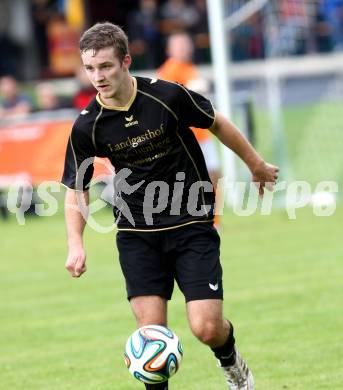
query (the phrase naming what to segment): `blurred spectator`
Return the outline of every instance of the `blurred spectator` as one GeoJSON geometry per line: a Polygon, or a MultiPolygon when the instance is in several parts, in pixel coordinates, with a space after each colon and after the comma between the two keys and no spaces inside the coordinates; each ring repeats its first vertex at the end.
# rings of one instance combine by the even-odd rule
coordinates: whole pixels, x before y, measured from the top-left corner
{"type": "Polygon", "coordinates": [[[307,51],[306,42],[306,30],[308,26],[308,21],[305,2],[302,0],[282,0],[281,5],[281,42],[280,42],[283,47],[286,54],[303,54],[307,51]]]}
{"type": "Polygon", "coordinates": [[[12,76],[5,76],[0,79],[0,93],[1,97],[0,106],[0,118],[9,118],[27,114],[31,111],[32,107],[32,103],[29,97],[19,92],[19,88],[16,79],[12,76]]]}
{"type": "MultiPolygon", "coordinates": [[[[157,76],[162,79],[180,83],[191,89],[200,93],[204,94],[209,92],[209,85],[207,81],[199,77],[198,70],[192,61],[194,46],[190,35],[186,33],[177,33],[169,36],[167,43],[167,59],[157,71],[157,76]]],[[[215,144],[212,135],[208,130],[202,129],[192,128],[196,138],[202,150],[205,160],[211,181],[215,189],[216,189],[220,173],[220,165],[215,144]]],[[[219,215],[215,216],[215,225],[219,227],[219,215]]]]}
{"type": "Polygon", "coordinates": [[[47,27],[49,58],[49,68],[53,76],[72,76],[80,61],[79,56],[78,44],[80,35],[80,31],[76,28],[68,24],[63,14],[56,14],[51,18],[47,27]]]}
{"type": "Polygon", "coordinates": [[[198,72],[195,66],[192,62],[193,50],[193,42],[188,34],[180,32],[169,36],[167,43],[166,53],[168,58],[157,71],[157,76],[163,79],[180,83],[186,86],[189,81],[198,78],[198,72]]]}
{"type": "Polygon", "coordinates": [[[31,32],[30,7],[30,2],[26,1],[0,0],[0,48],[1,52],[0,69],[0,76],[10,74],[20,80],[27,79],[34,77],[36,65],[35,56],[32,56],[32,49],[33,41],[31,32]]]}
{"type": "Polygon", "coordinates": [[[77,29],[77,30],[81,32],[85,28],[86,8],[85,1],[83,0],[62,0],[64,1],[59,3],[63,6],[63,11],[65,15],[67,21],[69,25],[77,29]]]}
{"type": "Polygon", "coordinates": [[[133,58],[133,67],[136,67],[140,69],[150,69],[155,68],[161,64],[160,60],[162,56],[161,38],[158,26],[158,6],[156,0],[140,0],[138,9],[128,14],[128,33],[130,40],[130,52],[133,58]]]}
{"type": "Polygon", "coordinates": [[[2,0],[0,8],[0,51],[1,55],[0,68],[0,77],[4,75],[10,74],[15,75],[17,72],[16,61],[18,48],[10,36],[8,32],[10,21],[9,15],[10,11],[10,0],[2,0]]]}
{"type": "Polygon", "coordinates": [[[306,51],[305,46],[305,42],[306,30],[308,26],[307,14],[305,4],[303,0],[281,0],[277,3],[278,7],[276,10],[271,3],[266,6],[267,18],[267,29],[265,33],[265,38],[267,42],[267,56],[273,57],[276,56],[285,56],[297,54],[302,54],[306,51]],[[274,13],[277,17],[273,16],[274,13]]]}
{"type": "Polygon", "coordinates": [[[32,21],[35,40],[37,47],[38,57],[40,69],[40,75],[43,77],[49,74],[48,66],[49,64],[48,39],[47,32],[47,27],[52,16],[57,13],[57,5],[55,0],[32,0],[31,5],[31,15],[32,21]]]}
{"type": "MultiPolygon", "coordinates": [[[[164,48],[168,35],[183,31],[190,33],[194,43],[194,64],[210,62],[210,46],[208,28],[207,5],[212,3],[205,0],[36,0],[0,0],[0,50],[2,54],[0,64],[0,76],[10,74],[21,80],[38,76],[42,78],[73,76],[79,57],[77,45],[80,28],[99,21],[108,20],[124,27],[131,40],[130,50],[134,60],[133,69],[152,69],[158,67],[166,57],[164,48]],[[24,32],[32,25],[34,39],[24,32]],[[33,40],[36,46],[36,55],[27,56],[32,50],[33,40]]],[[[326,52],[343,49],[343,0],[275,0],[267,2],[263,8],[233,30],[230,38],[233,60],[246,60],[264,57],[264,52],[268,51],[267,55],[279,55],[283,56],[308,53],[313,51],[326,52]]],[[[228,14],[236,12],[247,0],[225,2],[228,14]]]]}
{"type": "Polygon", "coordinates": [[[84,109],[88,104],[92,98],[96,95],[96,90],[91,83],[86,73],[83,65],[78,67],[76,74],[77,80],[79,85],[78,90],[73,99],[73,107],[80,110],[84,109]]]}
{"type": "Polygon", "coordinates": [[[315,22],[313,32],[315,41],[315,45],[316,51],[322,53],[326,53],[332,51],[333,45],[331,35],[331,29],[327,21],[323,15],[321,9],[321,5],[319,2],[316,4],[315,15],[315,22]]]}
{"type": "Polygon", "coordinates": [[[199,16],[198,12],[196,8],[193,4],[189,4],[184,0],[167,0],[161,7],[160,15],[161,19],[160,26],[162,34],[166,36],[173,33],[183,31],[190,31],[197,24],[199,20],[199,16]]]}
{"type": "Polygon", "coordinates": [[[243,23],[232,31],[231,46],[231,58],[235,61],[264,58],[264,42],[262,22],[261,15],[260,13],[256,13],[249,18],[245,23],[243,23]]]}
{"type": "Polygon", "coordinates": [[[193,37],[194,45],[194,62],[197,63],[211,62],[210,51],[210,42],[208,22],[207,8],[207,4],[206,0],[194,0],[194,6],[196,9],[198,14],[198,18],[197,22],[191,29],[191,33],[193,37]]]}
{"type": "Polygon", "coordinates": [[[320,12],[324,20],[328,23],[330,27],[333,46],[334,50],[343,50],[343,0],[322,0],[320,10],[320,12]]]}
{"type": "Polygon", "coordinates": [[[258,12],[249,18],[247,22],[250,24],[252,33],[251,38],[249,49],[249,53],[252,59],[259,59],[264,58],[265,53],[264,42],[263,32],[262,19],[262,14],[258,12]]]}
{"type": "Polygon", "coordinates": [[[89,27],[97,22],[101,22],[105,20],[113,23],[123,27],[126,32],[127,30],[127,24],[126,26],[128,12],[129,13],[137,8],[137,0],[88,0],[84,1],[88,23],[89,27]]]}
{"type": "Polygon", "coordinates": [[[17,74],[17,68],[16,61],[18,49],[15,43],[10,39],[8,35],[5,34],[0,31],[0,50],[1,54],[0,69],[0,77],[4,75],[10,74],[15,75],[17,74]]]}
{"type": "Polygon", "coordinates": [[[62,108],[58,97],[55,91],[53,84],[52,84],[48,82],[42,82],[37,85],[35,90],[36,94],[37,110],[42,111],[49,111],[56,110],[62,108]]]}

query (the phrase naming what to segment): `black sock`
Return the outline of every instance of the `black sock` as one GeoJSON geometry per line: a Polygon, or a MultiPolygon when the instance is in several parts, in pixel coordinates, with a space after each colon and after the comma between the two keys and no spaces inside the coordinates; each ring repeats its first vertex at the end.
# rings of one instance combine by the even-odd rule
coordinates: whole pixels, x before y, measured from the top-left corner
{"type": "Polygon", "coordinates": [[[163,382],[158,384],[145,384],[146,390],[168,390],[168,381],[163,382]]]}
{"type": "Polygon", "coordinates": [[[226,367],[234,364],[236,355],[234,348],[235,343],[235,339],[233,335],[234,330],[232,325],[230,322],[230,329],[229,333],[228,338],[224,345],[220,347],[212,348],[211,348],[214,353],[216,357],[220,362],[222,366],[226,367]]]}

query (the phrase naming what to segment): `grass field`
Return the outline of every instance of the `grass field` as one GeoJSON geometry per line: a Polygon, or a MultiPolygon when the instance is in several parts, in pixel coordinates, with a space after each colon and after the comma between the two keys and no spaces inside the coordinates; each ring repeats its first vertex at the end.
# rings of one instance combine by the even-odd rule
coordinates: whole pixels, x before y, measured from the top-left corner
{"type": "Polygon", "coordinates": [[[255,114],[257,148],[266,160],[282,165],[281,176],[285,175],[284,171],[285,167],[287,171],[286,180],[306,180],[314,187],[319,181],[333,180],[343,184],[343,155],[341,151],[343,147],[342,124],[342,101],[332,102],[323,101],[308,105],[285,107],[282,113],[284,137],[277,141],[283,145],[276,146],[273,140],[272,127],[269,114],[262,110],[256,109],[255,114]],[[284,149],[286,161],[279,162],[280,148],[284,149]]]}
{"type": "MultiPolygon", "coordinates": [[[[64,268],[66,254],[63,218],[61,214],[50,218],[30,218],[24,227],[17,226],[13,217],[8,223],[0,221],[1,237],[0,287],[1,306],[0,336],[1,340],[0,369],[0,390],[130,390],[143,388],[126,370],[122,357],[123,347],[128,336],[135,327],[125,296],[124,282],[119,269],[113,234],[98,234],[88,229],[86,233],[86,245],[88,253],[88,273],[78,281],[70,278],[64,268]]],[[[238,343],[254,373],[257,390],[305,390],[340,389],[343,382],[342,362],[343,358],[343,299],[342,232],[343,210],[342,205],[332,217],[314,217],[310,208],[299,211],[297,220],[289,220],[283,210],[274,211],[271,216],[238,217],[227,213],[222,234],[222,262],[225,274],[225,313],[235,324],[238,343]]],[[[186,325],[183,298],[177,289],[170,304],[170,327],[182,338],[185,354],[181,370],[171,381],[171,390],[214,390],[225,389],[224,381],[209,350],[194,339],[186,325]]],[[[103,211],[98,218],[102,221],[111,222],[111,212],[103,211]]]]}

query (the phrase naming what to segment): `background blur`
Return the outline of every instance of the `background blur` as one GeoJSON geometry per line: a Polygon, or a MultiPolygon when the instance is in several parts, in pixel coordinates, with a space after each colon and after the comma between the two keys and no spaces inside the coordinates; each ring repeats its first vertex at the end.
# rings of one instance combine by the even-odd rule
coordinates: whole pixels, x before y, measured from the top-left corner
{"type": "MultiPolygon", "coordinates": [[[[342,204],[343,161],[343,0],[223,0],[223,17],[210,21],[205,0],[0,0],[0,390],[128,390],[143,387],[129,375],[123,363],[122,354],[126,339],[136,327],[124,295],[125,286],[114,246],[115,226],[110,208],[99,200],[99,186],[92,187],[91,215],[85,232],[88,272],[80,279],[72,279],[63,268],[67,253],[63,209],[64,190],[58,183],[62,174],[65,149],[73,121],[95,93],[80,66],[78,42],[81,33],[95,22],[108,20],[124,27],[131,40],[133,74],[155,77],[158,68],[166,58],[166,40],[171,33],[185,31],[191,35],[195,47],[194,60],[200,76],[194,87],[211,98],[216,108],[223,103],[223,97],[217,94],[218,82],[227,87],[230,98],[224,108],[265,158],[281,166],[280,179],[290,185],[300,179],[309,196],[297,196],[290,205],[296,218],[291,220],[282,196],[268,215],[262,215],[260,207],[249,213],[241,203],[239,215],[228,207],[221,221],[221,260],[224,272],[225,313],[233,321],[240,348],[254,373],[257,390],[330,390],[342,388],[343,329],[342,204]],[[213,24],[226,23],[224,44],[228,77],[214,70],[221,42],[208,32],[213,24]],[[314,208],[319,212],[332,209],[329,217],[315,215],[314,208]],[[36,217],[37,206],[43,217],[36,217]]],[[[176,289],[170,305],[169,325],[182,340],[185,353],[181,370],[170,383],[174,390],[215,390],[224,388],[223,379],[216,369],[212,354],[193,337],[187,325],[182,294],[176,289]]],[[[248,172],[239,161],[227,159],[226,150],[217,147],[222,172],[238,180],[249,180],[248,172]]],[[[208,0],[212,8],[215,0],[208,0]]]]}
{"type": "MultiPolygon", "coordinates": [[[[95,92],[85,76],[79,59],[78,42],[81,33],[96,22],[107,20],[123,26],[130,39],[130,48],[133,59],[132,72],[153,77],[167,57],[166,44],[169,35],[178,32],[187,32],[191,36],[194,46],[193,60],[205,85],[197,83],[193,86],[211,98],[217,107],[220,103],[215,93],[215,81],[222,76],[214,73],[212,66],[217,47],[216,42],[211,44],[206,0],[4,0],[0,0],[0,140],[2,147],[0,175],[0,186],[4,187],[15,178],[25,178],[35,185],[42,180],[59,180],[65,141],[71,124],[80,109],[84,108],[95,92]],[[40,144],[47,151],[42,155],[33,151],[40,144]],[[13,122],[18,131],[22,141],[13,135],[13,122]],[[47,169],[44,159],[50,155],[51,166],[47,169]],[[52,144],[50,133],[54,135],[52,144]],[[53,130],[57,125],[59,132],[53,130]]],[[[340,150],[343,145],[339,106],[343,99],[343,0],[225,0],[223,17],[226,21],[226,39],[228,78],[222,81],[232,93],[229,103],[234,120],[264,156],[282,166],[283,179],[305,179],[313,183],[323,180],[342,180],[342,162],[340,150]]],[[[245,178],[247,174],[236,161],[237,178],[245,178]]]]}
{"type": "MultiPolygon", "coordinates": [[[[134,58],[133,65],[135,69],[152,69],[158,67],[165,58],[164,50],[166,38],[169,34],[178,31],[188,31],[194,39],[196,50],[194,59],[196,63],[210,63],[210,57],[206,0],[75,0],[0,0],[0,49],[2,54],[0,65],[0,76],[11,74],[22,81],[27,81],[58,77],[73,76],[79,61],[77,43],[81,32],[96,22],[108,20],[123,27],[128,34],[131,41],[131,52],[134,58]]],[[[342,0],[274,0],[269,2],[269,7],[273,7],[275,15],[273,31],[268,28],[269,22],[266,7],[262,7],[235,28],[231,35],[231,56],[234,61],[239,61],[264,58],[270,54],[289,55],[301,55],[315,53],[328,53],[341,50],[343,45],[342,18],[342,0]],[[277,25],[282,25],[283,43],[278,46],[277,25]]],[[[226,15],[232,14],[249,1],[226,0],[226,15]]]]}

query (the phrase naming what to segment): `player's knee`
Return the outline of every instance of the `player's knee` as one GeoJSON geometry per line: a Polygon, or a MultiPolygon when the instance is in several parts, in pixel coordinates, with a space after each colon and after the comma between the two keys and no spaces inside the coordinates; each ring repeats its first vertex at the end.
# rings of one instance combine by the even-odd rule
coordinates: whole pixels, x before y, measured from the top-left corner
{"type": "Polygon", "coordinates": [[[163,312],[152,312],[147,311],[143,312],[135,312],[136,321],[139,328],[140,327],[153,324],[156,325],[161,325],[166,326],[167,322],[166,317],[163,312]]]}
{"type": "Polygon", "coordinates": [[[218,340],[220,337],[220,330],[218,324],[217,324],[213,321],[202,321],[204,322],[199,322],[196,324],[192,324],[191,326],[193,334],[203,343],[210,346],[215,345],[217,344],[218,340]]]}
{"type": "Polygon", "coordinates": [[[145,297],[131,297],[130,302],[131,306],[136,319],[137,324],[139,327],[153,324],[158,325],[162,325],[166,326],[167,319],[166,310],[166,304],[165,300],[159,297],[151,296],[147,296],[145,297]]]}
{"type": "Polygon", "coordinates": [[[137,318],[137,326],[140,327],[151,325],[156,325],[167,326],[167,323],[165,319],[158,317],[145,317],[141,318],[137,318]]]}

